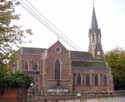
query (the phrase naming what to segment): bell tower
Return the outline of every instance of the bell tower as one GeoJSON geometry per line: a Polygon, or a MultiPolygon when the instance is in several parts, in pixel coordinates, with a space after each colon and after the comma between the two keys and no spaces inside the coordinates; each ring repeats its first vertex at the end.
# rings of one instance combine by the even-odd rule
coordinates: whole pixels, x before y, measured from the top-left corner
{"type": "Polygon", "coordinates": [[[94,56],[92,57],[98,58],[102,58],[103,56],[103,51],[101,43],[101,31],[98,27],[98,25],[95,11],[94,5],[93,4],[92,18],[91,22],[91,26],[89,30],[89,36],[88,34],[89,38],[89,52],[94,56]]]}

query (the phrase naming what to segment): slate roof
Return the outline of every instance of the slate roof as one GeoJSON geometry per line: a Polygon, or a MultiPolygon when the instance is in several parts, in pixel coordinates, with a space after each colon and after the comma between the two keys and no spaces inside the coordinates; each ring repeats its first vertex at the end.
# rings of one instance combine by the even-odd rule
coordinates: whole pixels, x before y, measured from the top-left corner
{"type": "Polygon", "coordinates": [[[40,55],[47,49],[41,48],[37,48],[27,47],[23,47],[19,49],[18,54],[21,55],[21,54],[24,55],[40,55]]]}
{"type": "Polygon", "coordinates": [[[70,51],[71,60],[92,60],[93,59],[92,55],[88,52],[76,51],[70,51]]]}
{"type": "Polygon", "coordinates": [[[89,67],[74,67],[73,65],[72,69],[75,70],[85,71],[88,70],[95,70],[93,71],[99,70],[106,71],[107,70],[106,66],[98,67],[93,66],[89,67]]]}
{"type": "Polygon", "coordinates": [[[104,61],[96,62],[98,61],[90,61],[92,62],[86,61],[72,61],[72,67],[73,69],[82,70],[106,70],[106,68],[107,70],[106,65],[104,61]]]}
{"type": "Polygon", "coordinates": [[[92,58],[94,57],[88,52],[74,51],[70,51],[71,63],[72,61],[71,65],[72,63],[72,67],[73,69],[82,70],[91,70],[89,69],[96,70],[106,70],[106,66],[105,62],[103,58],[101,59],[92,58]]]}

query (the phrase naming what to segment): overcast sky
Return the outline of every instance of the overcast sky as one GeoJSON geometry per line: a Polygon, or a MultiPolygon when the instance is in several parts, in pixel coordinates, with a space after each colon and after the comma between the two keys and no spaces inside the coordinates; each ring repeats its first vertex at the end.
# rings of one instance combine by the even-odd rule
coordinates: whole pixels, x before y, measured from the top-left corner
{"type": "MultiPolygon", "coordinates": [[[[88,31],[90,27],[91,21],[92,10],[93,4],[92,0],[27,0],[31,3],[48,19],[66,35],[74,42],[84,51],[88,51],[88,31]]],[[[117,47],[121,47],[125,49],[125,0],[95,0],[95,4],[94,2],[96,14],[99,28],[101,29],[102,37],[102,44],[104,51],[108,51],[112,49],[117,47]]],[[[47,48],[57,41],[57,36],[50,31],[23,8],[19,5],[16,9],[16,12],[21,15],[20,19],[19,24],[26,28],[31,28],[34,34],[30,39],[32,40],[32,43],[28,43],[22,46],[29,46],[36,47],[47,48]]],[[[66,47],[70,49],[67,45],[66,47]]]]}

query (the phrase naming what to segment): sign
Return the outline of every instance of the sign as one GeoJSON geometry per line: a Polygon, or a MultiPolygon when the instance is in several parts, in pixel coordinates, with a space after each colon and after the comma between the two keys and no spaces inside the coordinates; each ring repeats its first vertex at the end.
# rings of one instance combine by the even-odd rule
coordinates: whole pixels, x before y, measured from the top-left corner
{"type": "Polygon", "coordinates": [[[52,88],[54,89],[48,89],[48,92],[53,93],[65,93],[70,91],[66,88],[65,89],[63,88],[54,88],[56,89],[52,88]]]}
{"type": "Polygon", "coordinates": [[[76,96],[81,96],[81,93],[77,93],[76,96]]]}

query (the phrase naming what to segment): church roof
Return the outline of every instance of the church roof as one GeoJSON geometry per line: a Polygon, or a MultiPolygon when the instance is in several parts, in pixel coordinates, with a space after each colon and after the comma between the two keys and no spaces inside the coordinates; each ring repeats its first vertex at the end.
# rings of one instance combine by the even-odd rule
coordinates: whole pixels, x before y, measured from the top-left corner
{"type": "Polygon", "coordinates": [[[106,65],[104,59],[97,59],[92,57],[91,53],[87,52],[74,51],[70,51],[70,55],[72,63],[70,64],[72,64],[72,68],[78,70],[92,70],[90,69],[95,70],[106,70],[106,65]]]}
{"type": "Polygon", "coordinates": [[[104,61],[72,61],[72,65],[73,69],[75,69],[80,70],[78,69],[83,70],[92,70],[90,69],[95,70],[106,70],[106,65],[104,61]]]}
{"type": "Polygon", "coordinates": [[[92,56],[91,53],[88,52],[76,51],[70,51],[71,60],[89,60],[94,58],[92,56]]]}
{"type": "Polygon", "coordinates": [[[18,52],[19,55],[40,55],[47,49],[42,48],[38,48],[26,47],[21,47],[18,52]]]}
{"type": "Polygon", "coordinates": [[[106,71],[107,70],[106,66],[97,67],[93,66],[89,67],[83,67],[79,66],[75,67],[73,65],[72,69],[75,70],[85,71],[92,70],[96,71],[97,69],[98,71],[101,70],[106,71]]]}

